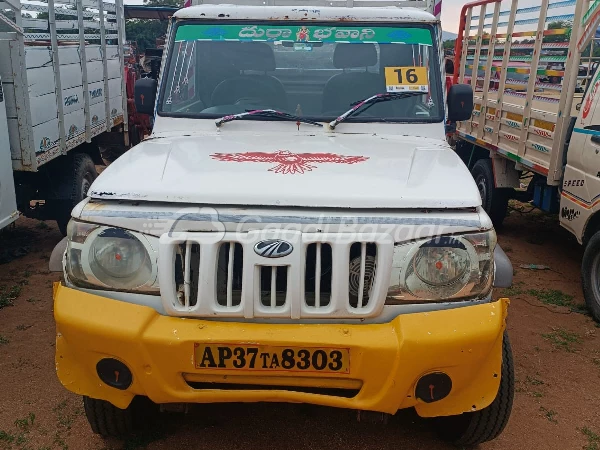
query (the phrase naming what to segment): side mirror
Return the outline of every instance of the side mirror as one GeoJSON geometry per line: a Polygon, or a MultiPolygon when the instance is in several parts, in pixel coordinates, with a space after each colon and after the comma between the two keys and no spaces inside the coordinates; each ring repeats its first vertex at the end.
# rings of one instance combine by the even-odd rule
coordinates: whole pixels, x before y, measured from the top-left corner
{"type": "Polygon", "coordinates": [[[449,91],[447,100],[448,104],[448,119],[452,122],[464,121],[471,118],[474,107],[474,96],[472,88],[470,85],[462,84],[452,85],[449,91]]]}
{"type": "Polygon", "coordinates": [[[153,115],[156,97],[157,85],[157,80],[150,78],[144,78],[136,81],[134,90],[135,104],[137,112],[142,114],[153,115]]]}

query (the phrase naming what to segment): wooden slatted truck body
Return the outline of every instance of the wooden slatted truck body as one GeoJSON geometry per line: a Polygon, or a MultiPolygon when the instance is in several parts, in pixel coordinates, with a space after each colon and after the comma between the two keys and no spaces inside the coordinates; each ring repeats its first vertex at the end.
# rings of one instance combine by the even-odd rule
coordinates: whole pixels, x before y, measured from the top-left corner
{"type": "Polygon", "coordinates": [[[593,73],[595,67],[596,31],[600,23],[600,2],[585,0],[543,0],[535,7],[517,1],[485,0],[465,5],[463,9],[454,67],[454,83],[471,83],[475,93],[475,108],[471,119],[456,124],[457,151],[471,171],[479,188],[484,208],[498,227],[506,216],[509,198],[513,197],[528,201],[545,211],[559,213],[560,223],[586,247],[582,268],[584,290],[587,304],[596,319],[600,320],[600,111],[599,104],[600,72],[593,73]],[[526,191],[521,188],[523,178],[531,178],[526,191]],[[582,84],[581,64],[589,70],[582,84]]]}
{"type": "Polygon", "coordinates": [[[64,233],[73,206],[83,199],[96,176],[95,163],[102,163],[99,150],[100,141],[115,141],[124,148],[127,132],[127,103],[124,80],[124,21],[122,0],[110,3],[94,0],[66,0],[56,4],[50,0],[46,6],[24,0],[4,0],[0,5],[0,76],[3,94],[0,101],[0,229],[15,220],[20,212],[31,217],[56,220],[64,233]]]}

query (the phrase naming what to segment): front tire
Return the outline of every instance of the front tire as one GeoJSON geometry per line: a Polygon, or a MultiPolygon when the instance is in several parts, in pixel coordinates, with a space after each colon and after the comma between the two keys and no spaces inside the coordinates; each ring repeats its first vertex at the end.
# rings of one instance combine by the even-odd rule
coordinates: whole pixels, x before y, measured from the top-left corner
{"type": "Polygon", "coordinates": [[[583,291],[586,304],[593,317],[596,321],[600,322],[600,230],[594,234],[585,247],[581,270],[583,291]]]}
{"type": "Polygon", "coordinates": [[[72,167],[72,174],[65,182],[69,183],[70,191],[70,199],[64,202],[57,213],[56,220],[61,233],[66,236],[68,223],[71,217],[71,212],[74,207],[87,196],[88,191],[91,185],[98,175],[94,164],[91,157],[85,153],[80,153],[73,156],[72,167]]]}
{"type": "Polygon", "coordinates": [[[475,164],[471,170],[471,172],[480,193],[483,207],[490,217],[495,227],[500,229],[507,214],[509,197],[510,197],[510,189],[500,188],[495,187],[493,168],[491,159],[480,159],[475,164]]]}
{"type": "Polygon", "coordinates": [[[120,437],[130,435],[134,430],[134,416],[133,412],[134,406],[132,402],[127,409],[121,409],[116,407],[107,401],[94,399],[84,396],[83,400],[86,416],[93,432],[104,437],[120,437]]]}
{"type": "Polygon", "coordinates": [[[512,350],[507,333],[505,331],[503,339],[502,369],[499,389],[495,399],[489,406],[479,411],[466,413],[458,416],[442,417],[436,419],[439,431],[442,437],[460,447],[469,446],[475,446],[494,439],[500,435],[508,423],[512,408],[514,393],[514,370],[512,350]]]}

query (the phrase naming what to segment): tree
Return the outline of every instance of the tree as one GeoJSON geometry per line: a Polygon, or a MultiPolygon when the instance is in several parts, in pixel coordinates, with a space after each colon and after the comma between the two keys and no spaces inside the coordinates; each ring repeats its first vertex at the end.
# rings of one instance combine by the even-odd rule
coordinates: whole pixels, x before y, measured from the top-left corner
{"type": "MultiPolygon", "coordinates": [[[[156,39],[166,34],[168,24],[167,21],[131,19],[126,22],[126,38],[130,41],[135,41],[139,51],[143,53],[146,48],[154,48],[156,45],[156,39]]],[[[182,8],[184,0],[144,0],[144,6],[155,7],[165,6],[182,8]]]]}
{"type": "Polygon", "coordinates": [[[156,47],[156,39],[166,34],[168,24],[166,21],[152,20],[145,20],[131,19],[126,22],[126,36],[127,40],[136,42],[138,50],[142,53],[144,52],[146,48],[152,48],[156,47]]]}
{"type": "Polygon", "coordinates": [[[548,30],[561,30],[565,29],[568,31],[564,34],[545,36],[543,39],[544,42],[549,43],[565,42],[569,42],[573,25],[572,21],[566,21],[562,20],[549,23],[548,30]]]}
{"type": "Polygon", "coordinates": [[[454,40],[448,40],[443,42],[443,48],[446,49],[454,49],[456,44],[456,41],[454,40]]]}

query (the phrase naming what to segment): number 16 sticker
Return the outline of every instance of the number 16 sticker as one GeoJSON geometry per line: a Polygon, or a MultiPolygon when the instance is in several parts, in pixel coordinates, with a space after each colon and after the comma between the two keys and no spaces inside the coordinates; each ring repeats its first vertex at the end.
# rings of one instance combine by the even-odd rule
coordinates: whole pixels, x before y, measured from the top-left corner
{"type": "Polygon", "coordinates": [[[428,73],[426,67],[385,67],[385,72],[386,88],[387,92],[401,92],[408,91],[429,92],[428,73]]]}

